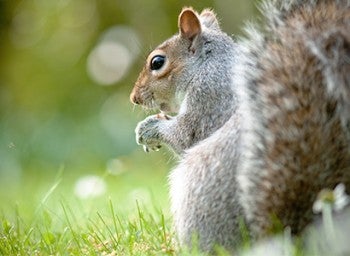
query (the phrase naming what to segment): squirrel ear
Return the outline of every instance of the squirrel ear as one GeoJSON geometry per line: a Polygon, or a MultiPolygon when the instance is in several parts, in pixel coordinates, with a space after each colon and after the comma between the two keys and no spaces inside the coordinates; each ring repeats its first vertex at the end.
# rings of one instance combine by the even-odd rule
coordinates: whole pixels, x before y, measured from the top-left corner
{"type": "Polygon", "coordinates": [[[201,31],[201,26],[200,21],[197,14],[196,13],[192,8],[184,8],[180,14],[179,17],[178,24],[181,36],[190,40],[193,40],[201,31]]]}
{"type": "Polygon", "coordinates": [[[202,22],[202,24],[208,28],[215,29],[220,29],[219,23],[217,19],[216,15],[212,10],[208,9],[204,9],[201,13],[200,15],[200,19],[202,22]]]}

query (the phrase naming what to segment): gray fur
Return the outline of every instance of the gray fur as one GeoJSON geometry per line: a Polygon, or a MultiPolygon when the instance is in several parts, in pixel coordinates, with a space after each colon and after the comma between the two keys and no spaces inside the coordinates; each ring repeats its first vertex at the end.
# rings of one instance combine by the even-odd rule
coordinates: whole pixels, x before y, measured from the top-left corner
{"type": "Polygon", "coordinates": [[[284,227],[290,226],[293,233],[300,233],[313,217],[311,206],[321,188],[333,188],[337,183],[344,182],[350,191],[350,161],[348,134],[349,105],[350,66],[349,58],[350,26],[348,1],[289,1],[290,8],[283,8],[282,13],[266,10],[269,22],[264,29],[264,35],[251,33],[247,43],[242,43],[246,47],[243,59],[243,67],[240,67],[241,77],[236,84],[245,114],[242,125],[246,131],[242,133],[243,152],[237,174],[240,201],[254,237],[264,236],[273,229],[272,216],[274,214],[284,227]],[[329,7],[328,3],[336,3],[337,25],[333,20],[325,19],[323,24],[310,25],[317,7],[325,13],[335,11],[329,7]],[[304,19],[291,20],[302,8],[304,12],[304,19]],[[310,109],[315,110],[304,117],[297,113],[310,109]],[[288,122],[277,122],[288,116],[292,116],[288,122]],[[283,20],[278,26],[270,20],[283,20]],[[274,152],[280,156],[276,160],[270,152],[274,152]],[[284,49],[278,54],[274,54],[277,48],[284,49]],[[324,42],[331,39],[331,45],[324,42]],[[269,49],[268,45],[273,45],[274,49],[269,49]],[[338,111],[333,110],[334,105],[338,111]]]}
{"type": "MultiPolygon", "coordinates": [[[[262,7],[267,16],[265,26],[259,29],[254,26],[247,29],[249,34],[236,45],[230,44],[234,51],[225,52],[226,59],[235,59],[222,67],[222,56],[211,55],[204,66],[200,56],[184,70],[184,78],[195,72],[190,88],[183,80],[178,86],[186,92],[184,112],[180,112],[179,116],[186,114],[189,118],[176,118],[172,119],[177,128],[168,130],[174,135],[161,139],[177,151],[185,150],[179,164],[170,174],[171,209],[174,215],[174,222],[181,244],[191,246],[192,236],[197,235],[201,250],[211,251],[216,243],[234,252],[241,241],[240,221],[244,219],[253,238],[265,237],[273,230],[277,219],[283,227],[289,226],[293,234],[299,234],[313,219],[312,206],[319,191],[324,188],[333,188],[339,183],[344,183],[349,194],[350,188],[349,112],[350,66],[349,62],[350,28],[349,1],[290,0],[290,1],[268,1],[262,7]],[[232,83],[233,96],[221,98],[213,97],[208,92],[216,94],[218,88],[228,88],[227,82],[232,83]],[[228,109],[231,113],[224,112],[227,119],[205,133],[206,127],[217,123],[218,112],[228,109]],[[191,134],[199,129],[201,136],[195,140],[178,138],[191,134]],[[180,145],[173,142],[174,138],[178,141],[187,141],[180,145]],[[223,103],[226,107],[229,101],[231,107],[220,108],[223,103]]],[[[217,39],[215,49],[228,46],[217,39]]],[[[162,137],[167,132],[162,130],[162,137]]]]}
{"type": "Polygon", "coordinates": [[[235,172],[240,155],[239,142],[239,136],[240,118],[239,113],[235,113],[225,125],[211,136],[192,148],[186,151],[180,163],[172,172],[169,178],[170,182],[171,210],[174,216],[174,224],[181,243],[183,245],[191,246],[192,239],[198,234],[198,244],[201,250],[210,251],[217,242],[228,249],[233,250],[241,241],[243,231],[239,228],[240,224],[244,224],[243,213],[238,201],[238,187],[235,176],[235,172]]]}
{"type": "MultiPolygon", "coordinates": [[[[236,101],[234,93],[231,87],[232,85],[231,69],[234,64],[236,55],[238,55],[235,44],[231,38],[221,31],[215,26],[212,28],[205,27],[202,23],[202,33],[196,38],[191,47],[187,47],[187,52],[181,60],[183,67],[180,74],[176,74],[175,86],[175,98],[180,99],[181,103],[177,116],[161,119],[156,115],[148,117],[144,121],[139,123],[136,129],[137,139],[138,143],[146,146],[151,149],[156,149],[162,144],[167,145],[177,153],[182,154],[185,149],[189,148],[209,136],[219,128],[230,118],[231,114],[236,109],[236,101]],[[195,53],[190,53],[193,48],[195,53]]],[[[173,38],[169,39],[169,41],[179,40],[178,35],[173,38]]],[[[181,39],[181,44],[189,44],[185,40],[181,39]]],[[[167,41],[162,45],[167,45],[167,41]]]]}

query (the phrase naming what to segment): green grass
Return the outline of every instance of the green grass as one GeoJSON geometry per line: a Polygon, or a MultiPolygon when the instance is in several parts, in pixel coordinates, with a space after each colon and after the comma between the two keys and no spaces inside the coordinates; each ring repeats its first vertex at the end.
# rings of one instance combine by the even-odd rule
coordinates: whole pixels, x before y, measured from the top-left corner
{"type": "MultiPolygon", "coordinates": [[[[24,172],[19,180],[1,184],[0,191],[0,255],[182,255],[202,255],[196,248],[190,251],[176,246],[176,237],[171,228],[171,218],[169,212],[167,184],[167,172],[172,166],[164,161],[165,157],[161,154],[146,155],[140,152],[127,157],[120,158],[117,162],[118,172],[112,172],[104,166],[94,172],[91,169],[85,173],[80,170],[75,172],[63,166],[59,167],[56,172],[31,170],[24,172]],[[79,198],[74,191],[76,183],[80,178],[88,174],[94,174],[103,179],[106,184],[106,191],[97,197],[85,198],[79,198]]],[[[347,235],[350,220],[348,216],[343,217],[342,222],[333,223],[330,208],[324,208],[328,210],[321,221],[323,228],[316,225],[314,230],[310,229],[310,233],[298,240],[293,239],[287,229],[284,234],[255,245],[248,242],[240,255],[254,256],[259,255],[326,255],[319,252],[327,252],[332,253],[346,247],[348,243],[343,241],[347,235]],[[306,245],[305,249],[301,250],[300,244],[306,245]]],[[[218,255],[228,255],[224,250],[218,248],[218,255]]]]}
{"type": "MultiPolygon", "coordinates": [[[[172,236],[166,223],[164,215],[160,211],[157,215],[151,214],[140,209],[136,218],[126,218],[126,216],[120,216],[116,213],[112,202],[110,200],[110,214],[103,214],[96,210],[96,214],[79,221],[71,207],[63,202],[61,202],[61,210],[56,214],[43,209],[37,212],[37,219],[27,222],[21,217],[21,213],[16,210],[14,213],[14,219],[10,219],[2,216],[0,244],[0,255],[7,255],[108,255],[152,255],[161,253],[165,255],[172,255],[174,251],[172,236]]],[[[109,205],[106,205],[102,211],[107,209],[109,205]]]]}
{"type": "Polygon", "coordinates": [[[161,159],[165,156],[159,155],[140,157],[135,155],[121,159],[123,170],[115,174],[111,173],[103,168],[93,173],[72,172],[61,166],[56,173],[31,170],[23,174],[20,181],[2,185],[0,189],[0,255],[171,255],[175,254],[175,237],[172,233],[167,194],[167,171],[171,167],[161,159]],[[93,174],[102,178],[106,184],[106,192],[97,197],[89,198],[80,198],[75,195],[74,188],[77,180],[86,174],[93,174]]]}

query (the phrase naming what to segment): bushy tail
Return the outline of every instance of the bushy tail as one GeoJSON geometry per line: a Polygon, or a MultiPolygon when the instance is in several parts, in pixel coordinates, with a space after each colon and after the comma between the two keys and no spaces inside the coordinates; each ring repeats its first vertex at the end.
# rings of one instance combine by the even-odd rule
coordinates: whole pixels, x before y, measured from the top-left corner
{"type": "Polygon", "coordinates": [[[349,144],[350,124],[350,2],[345,0],[309,0],[303,1],[272,1],[265,5],[263,12],[267,17],[267,27],[261,28],[262,32],[250,32],[252,38],[246,44],[245,64],[243,70],[237,70],[242,76],[238,85],[243,103],[243,133],[244,153],[238,173],[241,195],[240,199],[253,232],[257,234],[265,234],[272,231],[276,220],[284,226],[290,226],[293,233],[299,233],[313,218],[312,205],[317,196],[317,192],[324,188],[332,189],[339,183],[344,183],[349,193],[350,186],[350,149],[349,144]]]}

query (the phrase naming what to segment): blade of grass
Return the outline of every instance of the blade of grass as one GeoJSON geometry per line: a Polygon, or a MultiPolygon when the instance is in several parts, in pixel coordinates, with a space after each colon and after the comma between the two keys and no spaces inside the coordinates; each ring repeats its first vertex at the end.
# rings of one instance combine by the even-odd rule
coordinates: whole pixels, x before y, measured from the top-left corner
{"type": "Polygon", "coordinates": [[[26,233],[24,240],[23,244],[24,243],[25,244],[29,242],[29,239],[32,234],[34,230],[34,228],[33,227],[29,228],[29,229],[26,233]]]}
{"type": "Polygon", "coordinates": [[[57,174],[54,180],[56,180],[55,181],[48,191],[44,196],[40,202],[40,203],[36,209],[35,214],[37,215],[38,212],[41,208],[46,202],[48,199],[56,189],[61,182],[62,180],[62,175],[64,170],[64,166],[62,165],[59,169],[57,174]]]}
{"type": "Polygon", "coordinates": [[[139,219],[139,223],[141,231],[142,236],[144,232],[143,233],[144,229],[143,231],[143,225],[142,221],[144,221],[143,215],[140,209],[139,204],[137,199],[136,202],[137,208],[139,219]]]}
{"type": "Polygon", "coordinates": [[[70,221],[65,207],[62,201],[60,202],[64,213],[68,226],[72,234],[74,240],[78,247],[78,248],[82,254],[82,249],[79,241],[77,235],[73,229],[70,221]]]}
{"type": "Polygon", "coordinates": [[[109,233],[111,238],[115,244],[115,249],[117,248],[118,242],[115,238],[111,230],[102,217],[98,211],[97,214],[100,219],[106,228],[109,233]]]}
{"type": "Polygon", "coordinates": [[[163,243],[167,245],[168,245],[167,242],[166,228],[165,225],[165,219],[163,214],[161,214],[161,223],[162,227],[163,243]]]}
{"type": "Polygon", "coordinates": [[[109,204],[112,216],[113,223],[116,234],[117,239],[119,242],[119,236],[117,227],[116,218],[113,205],[110,197],[109,200],[109,204]]]}
{"type": "Polygon", "coordinates": [[[89,234],[95,238],[96,241],[97,239],[100,243],[105,249],[107,251],[110,253],[111,253],[111,251],[106,245],[106,239],[103,234],[100,230],[98,226],[91,220],[90,219],[90,223],[96,228],[91,228],[93,227],[89,226],[89,229],[91,233],[89,234]],[[98,230],[98,233],[94,231],[97,230],[98,230]],[[99,233],[102,237],[102,240],[101,237],[99,235],[99,233]]]}

